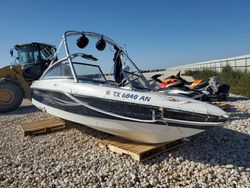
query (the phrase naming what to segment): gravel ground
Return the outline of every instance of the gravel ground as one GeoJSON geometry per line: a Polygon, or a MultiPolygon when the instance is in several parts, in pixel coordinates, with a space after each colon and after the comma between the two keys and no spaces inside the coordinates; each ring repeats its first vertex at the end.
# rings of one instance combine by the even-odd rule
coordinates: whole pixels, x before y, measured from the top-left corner
{"type": "Polygon", "coordinates": [[[36,119],[41,119],[49,116],[30,105],[29,101],[24,101],[22,107],[13,112],[0,115],[0,187],[246,187],[250,188],[250,99],[235,95],[231,95],[228,103],[234,106],[230,108],[230,119],[223,128],[216,128],[192,137],[189,142],[178,148],[162,154],[150,160],[140,163],[134,161],[127,156],[122,156],[98,147],[97,144],[100,139],[107,137],[107,134],[99,132],[81,125],[72,125],[72,127],[53,133],[34,136],[23,137],[22,133],[18,125],[22,123],[29,122],[36,119]]]}

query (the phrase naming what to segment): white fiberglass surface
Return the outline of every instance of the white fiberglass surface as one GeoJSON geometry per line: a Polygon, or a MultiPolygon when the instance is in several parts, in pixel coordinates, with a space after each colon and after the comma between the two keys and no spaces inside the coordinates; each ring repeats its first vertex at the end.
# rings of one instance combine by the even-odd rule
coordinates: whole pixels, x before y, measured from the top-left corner
{"type": "Polygon", "coordinates": [[[73,79],[49,79],[47,80],[39,81],[35,81],[32,86],[32,88],[40,89],[70,93],[75,95],[84,96],[88,96],[100,98],[125,102],[140,104],[156,106],[173,109],[186,111],[203,114],[207,114],[221,116],[225,116],[226,114],[224,111],[213,105],[209,105],[206,103],[186,98],[162,95],[156,92],[143,92],[128,90],[129,89],[118,88],[111,86],[107,86],[106,84],[96,83],[95,84],[86,82],[81,83],[75,83],[73,79]],[[137,100],[130,98],[122,97],[127,95],[132,96],[138,96],[137,100]],[[143,100],[138,100],[141,98],[147,98],[151,101],[143,100]],[[120,97],[117,97],[116,93],[120,93],[120,97]]]}

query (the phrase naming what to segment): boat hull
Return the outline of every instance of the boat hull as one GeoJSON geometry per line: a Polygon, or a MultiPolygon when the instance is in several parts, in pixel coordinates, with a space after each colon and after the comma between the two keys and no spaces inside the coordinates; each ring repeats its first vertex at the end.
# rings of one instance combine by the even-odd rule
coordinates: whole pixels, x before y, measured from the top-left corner
{"type": "Polygon", "coordinates": [[[98,130],[132,140],[137,142],[146,143],[161,143],[168,142],[191,136],[214,127],[222,126],[225,119],[225,112],[215,106],[205,103],[185,98],[166,96],[156,92],[143,92],[127,90],[122,88],[114,88],[100,85],[96,85],[85,83],[75,83],[69,80],[39,80],[34,82],[31,87],[32,91],[32,103],[39,108],[57,117],[85,125],[98,130]]]}
{"type": "Polygon", "coordinates": [[[55,116],[74,122],[79,123],[98,130],[125,138],[134,141],[142,143],[148,143],[152,144],[168,142],[191,136],[202,132],[209,128],[211,128],[214,126],[204,126],[204,128],[200,127],[183,127],[175,126],[175,124],[168,123],[164,125],[162,124],[143,123],[110,119],[93,117],[89,116],[82,115],[66,111],[46,105],[32,98],[32,103],[38,108],[55,116]]]}

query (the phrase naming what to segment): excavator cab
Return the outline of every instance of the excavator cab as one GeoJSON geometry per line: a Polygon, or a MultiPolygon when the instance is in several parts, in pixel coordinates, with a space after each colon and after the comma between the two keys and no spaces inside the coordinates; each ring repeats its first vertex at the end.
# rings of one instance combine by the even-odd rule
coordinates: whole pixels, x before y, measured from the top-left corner
{"type": "MultiPolygon", "coordinates": [[[[47,44],[41,43],[37,43],[32,43],[19,45],[15,45],[14,47],[17,52],[16,63],[21,65],[24,79],[28,81],[30,81],[37,80],[42,74],[46,68],[47,68],[54,57],[55,51],[56,53],[56,49],[54,46],[47,44]]],[[[13,55],[13,52],[10,53],[13,55]]]]}

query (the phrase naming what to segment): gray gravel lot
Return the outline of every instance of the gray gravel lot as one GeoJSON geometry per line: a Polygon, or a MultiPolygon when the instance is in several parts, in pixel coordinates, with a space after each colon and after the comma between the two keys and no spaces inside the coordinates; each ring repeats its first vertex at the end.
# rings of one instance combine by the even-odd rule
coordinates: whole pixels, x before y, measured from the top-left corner
{"type": "Polygon", "coordinates": [[[223,128],[216,128],[192,137],[189,142],[178,148],[162,154],[150,160],[140,163],[134,161],[127,156],[122,156],[98,147],[97,144],[100,139],[108,136],[107,134],[76,124],[63,130],[57,132],[35,136],[31,136],[23,137],[19,124],[25,123],[34,120],[49,117],[49,115],[39,111],[35,107],[31,106],[29,101],[25,100],[19,109],[11,113],[0,114],[0,187],[250,187],[250,99],[241,96],[231,95],[228,103],[234,106],[230,108],[230,119],[223,128]]]}

